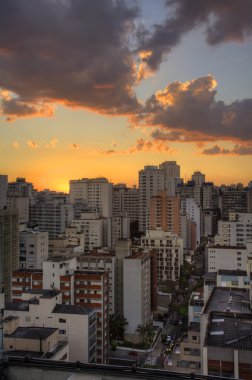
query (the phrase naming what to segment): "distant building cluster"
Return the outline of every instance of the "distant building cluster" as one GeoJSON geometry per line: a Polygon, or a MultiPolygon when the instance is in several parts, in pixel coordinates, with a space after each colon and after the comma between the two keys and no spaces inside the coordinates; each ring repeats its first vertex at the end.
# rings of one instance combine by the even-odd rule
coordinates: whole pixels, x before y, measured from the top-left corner
{"type": "MultiPolygon", "coordinates": [[[[112,341],[112,321],[121,321],[121,329],[116,340],[132,347],[146,343],[144,329],[155,324],[157,317],[172,319],[171,306],[175,295],[182,298],[181,283],[184,279],[186,268],[197,268],[199,259],[203,264],[203,272],[198,276],[202,286],[194,287],[198,278],[189,273],[184,291],[189,295],[187,309],[188,321],[185,332],[176,338],[175,346],[164,361],[163,368],[170,371],[191,372],[249,380],[252,376],[252,191],[251,181],[246,188],[243,184],[218,186],[206,180],[205,174],[195,171],[188,182],[183,181],[180,174],[180,166],[174,161],[166,161],[157,166],[145,166],[139,173],[139,186],[130,188],[123,184],[113,184],[105,178],[86,178],[70,180],[69,194],[48,190],[38,191],[24,178],[19,178],[14,182],[8,182],[8,175],[0,175],[0,308],[2,312],[0,318],[0,350],[7,355],[26,355],[54,360],[109,364],[112,341]]],[[[162,331],[156,328],[156,339],[162,331]]]]}

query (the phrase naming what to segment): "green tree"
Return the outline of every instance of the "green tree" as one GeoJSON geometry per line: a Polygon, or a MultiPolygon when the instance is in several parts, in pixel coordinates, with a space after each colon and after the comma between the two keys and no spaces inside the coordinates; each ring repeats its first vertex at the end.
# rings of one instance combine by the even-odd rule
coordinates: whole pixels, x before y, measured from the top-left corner
{"type": "Polygon", "coordinates": [[[152,345],[153,338],[155,334],[155,330],[151,322],[146,324],[140,325],[140,323],[137,327],[136,331],[141,335],[143,339],[143,343],[145,348],[150,347],[151,343],[152,345]]]}
{"type": "Polygon", "coordinates": [[[109,321],[109,329],[110,339],[124,340],[123,339],[125,330],[128,323],[127,319],[123,316],[115,314],[114,314],[110,316],[109,321]]]}

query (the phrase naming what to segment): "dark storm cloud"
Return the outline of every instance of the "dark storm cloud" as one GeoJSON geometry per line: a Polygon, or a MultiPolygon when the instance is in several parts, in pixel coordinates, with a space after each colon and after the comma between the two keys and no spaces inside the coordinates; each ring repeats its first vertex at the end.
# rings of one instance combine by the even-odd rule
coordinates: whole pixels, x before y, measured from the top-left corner
{"type": "Polygon", "coordinates": [[[166,0],[168,14],[167,19],[161,24],[155,24],[153,34],[148,31],[144,32],[142,29],[139,36],[140,46],[140,50],[152,51],[152,56],[146,58],[146,61],[152,69],[156,70],[166,54],[170,52],[172,48],[176,46],[184,35],[200,25],[206,25],[205,33],[207,43],[213,45],[224,42],[233,41],[242,41],[248,36],[252,34],[252,0],[166,0]]]}
{"type": "Polygon", "coordinates": [[[241,145],[237,144],[231,149],[227,149],[223,148],[218,145],[213,146],[212,148],[204,149],[201,153],[201,154],[208,155],[252,155],[252,145],[241,145]]]}
{"type": "Polygon", "coordinates": [[[76,0],[9,0],[0,2],[0,88],[16,94],[15,101],[5,100],[1,111],[12,116],[15,108],[16,114],[26,115],[37,114],[36,101],[57,102],[74,107],[87,107],[101,112],[112,113],[130,113],[136,110],[139,105],[132,89],[135,81],[134,64],[128,41],[129,35],[134,28],[134,21],[138,14],[138,9],[134,6],[129,6],[125,1],[94,0],[90,1],[76,0]]]}
{"type": "Polygon", "coordinates": [[[245,99],[240,101],[236,101],[228,105],[221,101],[215,100],[217,81],[210,75],[183,83],[175,82],[167,85],[163,91],[159,91],[146,101],[144,112],[135,117],[132,121],[139,125],[158,126],[158,130],[153,132],[152,137],[157,140],[182,141],[211,141],[219,139],[243,141],[252,140],[252,99],[245,99]]]}

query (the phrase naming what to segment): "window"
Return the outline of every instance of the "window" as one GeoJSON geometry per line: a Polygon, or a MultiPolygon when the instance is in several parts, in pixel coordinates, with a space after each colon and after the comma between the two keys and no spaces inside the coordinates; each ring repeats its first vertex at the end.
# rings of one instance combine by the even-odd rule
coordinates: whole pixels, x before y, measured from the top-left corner
{"type": "Polygon", "coordinates": [[[66,334],[66,330],[59,330],[59,334],[65,335],[66,334]]]}
{"type": "Polygon", "coordinates": [[[66,323],[66,319],[64,318],[59,318],[59,323],[66,323]]]}

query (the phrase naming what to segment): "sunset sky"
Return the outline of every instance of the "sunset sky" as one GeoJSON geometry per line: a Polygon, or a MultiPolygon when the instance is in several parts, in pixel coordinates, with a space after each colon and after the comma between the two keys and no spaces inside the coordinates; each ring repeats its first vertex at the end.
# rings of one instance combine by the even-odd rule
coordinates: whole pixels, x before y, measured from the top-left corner
{"type": "Polygon", "coordinates": [[[166,160],[176,160],[181,167],[182,177],[188,180],[195,169],[206,173],[207,180],[226,184],[242,182],[246,185],[252,178],[252,0],[127,0],[0,0],[0,173],[9,175],[10,182],[17,177],[24,177],[39,189],[47,188],[68,191],[68,179],[103,176],[115,183],[122,182],[132,185],[138,183],[138,171],[146,165],[157,165],[166,160]]]}

